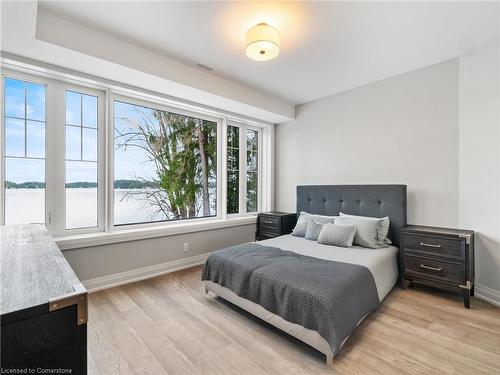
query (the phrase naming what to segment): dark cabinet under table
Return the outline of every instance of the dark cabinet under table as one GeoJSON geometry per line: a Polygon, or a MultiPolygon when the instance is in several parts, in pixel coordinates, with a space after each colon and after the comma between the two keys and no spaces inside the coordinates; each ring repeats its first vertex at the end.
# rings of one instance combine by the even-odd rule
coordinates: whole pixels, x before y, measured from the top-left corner
{"type": "Polygon", "coordinates": [[[288,234],[292,232],[297,220],[297,215],[293,213],[276,212],[272,211],[273,212],[266,212],[258,214],[257,225],[256,240],[262,240],[272,238],[283,235],[288,234]]]}
{"type": "Polygon", "coordinates": [[[0,226],[1,268],[1,373],[56,373],[87,374],[87,291],[80,282],[61,252],[44,227],[38,225],[0,226]]]}
{"type": "Polygon", "coordinates": [[[463,296],[465,308],[470,308],[470,297],[474,295],[474,231],[420,226],[403,227],[402,234],[402,240],[400,253],[402,270],[402,285],[405,289],[410,282],[420,283],[453,291],[461,291],[463,296]]]}

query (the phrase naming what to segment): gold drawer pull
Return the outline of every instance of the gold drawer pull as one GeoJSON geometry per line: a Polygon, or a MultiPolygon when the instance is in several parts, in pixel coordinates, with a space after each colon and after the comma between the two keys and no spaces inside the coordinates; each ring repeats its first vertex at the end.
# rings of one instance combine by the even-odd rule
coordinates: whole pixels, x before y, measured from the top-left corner
{"type": "Polygon", "coordinates": [[[431,247],[436,248],[441,248],[442,245],[440,244],[432,244],[421,242],[420,241],[420,245],[423,246],[431,247]]]}
{"type": "Polygon", "coordinates": [[[442,271],[442,268],[440,267],[435,267],[427,266],[423,264],[422,264],[419,266],[423,269],[434,271],[442,271]]]}
{"type": "Polygon", "coordinates": [[[273,224],[273,221],[269,220],[263,220],[263,223],[268,224],[273,224]]]}

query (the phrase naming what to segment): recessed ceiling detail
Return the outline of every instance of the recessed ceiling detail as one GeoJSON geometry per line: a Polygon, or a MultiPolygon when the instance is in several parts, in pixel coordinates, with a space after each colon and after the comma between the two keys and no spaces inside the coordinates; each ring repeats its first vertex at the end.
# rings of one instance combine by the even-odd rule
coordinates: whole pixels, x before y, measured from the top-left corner
{"type": "MultiPolygon", "coordinates": [[[[239,2],[188,2],[148,1],[146,6],[140,1],[38,1],[38,8],[81,25],[155,52],[182,63],[190,65],[198,61],[214,69],[213,74],[270,94],[292,104],[299,104],[381,80],[457,57],[475,49],[499,36],[500,2],[436,2],[356,2],[342,1],[322,2],[314,1],[272,2],[251,1],[239,2]],[[280,44],[279,57],[267,63],[257,63],[246,56],[246,32],[262,21],[279,30],[280,44]]],[[[50,30],[54,35],[66,30],[50,30]]],[[[131,56],[138,61],[141,56],[131,56]]]]}

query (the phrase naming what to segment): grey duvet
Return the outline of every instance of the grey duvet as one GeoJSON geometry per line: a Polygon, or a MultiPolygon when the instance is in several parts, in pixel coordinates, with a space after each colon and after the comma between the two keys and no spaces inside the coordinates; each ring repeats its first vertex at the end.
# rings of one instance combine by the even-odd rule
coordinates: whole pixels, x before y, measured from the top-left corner
{"type": "Polygon", "coordinates": [[[229,289],[241,297],[249,300],[290,322],[318,332],[329,344],[334,354],[338,353],[344,340],[349,337],[360,321],[368,314],[376,309],[380,304],[374,279],[369,269],[363,266],[314,258],[268,246],[263,246],[256,243],[248,243],[213,252],[206,261],[202,274],[202,280],[209,280],[229,289]]]}

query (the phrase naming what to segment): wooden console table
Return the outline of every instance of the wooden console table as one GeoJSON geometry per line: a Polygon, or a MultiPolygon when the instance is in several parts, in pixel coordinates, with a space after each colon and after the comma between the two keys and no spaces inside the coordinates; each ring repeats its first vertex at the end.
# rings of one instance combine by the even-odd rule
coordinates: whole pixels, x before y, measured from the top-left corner
{"type": "Polygon", "coordinates": [[[42,225],[19,225],[0,227],[1,291],[0,309],[1,317],[1,363],[2,373],[8,369],[26,369],[27,373],[33,368],[37,374],[38,369],[52,369],[62,371],[57,373],[87,374],[87,292],[57,246],[42,225]]]}

